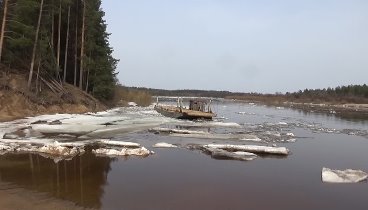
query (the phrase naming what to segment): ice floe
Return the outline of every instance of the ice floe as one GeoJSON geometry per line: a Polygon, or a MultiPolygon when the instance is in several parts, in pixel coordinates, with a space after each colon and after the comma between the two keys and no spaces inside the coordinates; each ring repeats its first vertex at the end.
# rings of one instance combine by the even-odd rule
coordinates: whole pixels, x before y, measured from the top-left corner
{"type": "Polygon", "coordinates": [[[295,136],[294,133],[286,133],[286,136],[290,136],[294,137],[295,136]]]}
{"type": "Polygon", "coordinates": [[[185,130],[178,129],[162,128],[152,128],[148,130],[151,132],[165,133],[169,133],[186,134],[194,134],[205,135],[209,133],[207,132],[201,131],[185,130]]]}
{"type": "Polygon", "coordinates": [[[141,145],[137,143],[132,142],[120,141],[116,141],[112,140],[102,139],[103,140],[99,140],[100,145],[101,144],[113,146],[115,146],[130,147],[137,148],[141,146],[141,145]]]}
{"type": "Polygon", "coordinates": [[[97,155],[110,156],[128,156],[132,155],[137,156],[147,156],[151,154],[151,151],[150,151],[144,147],[140,147],[142,148],[133,148],[135,149],[129,148],[115,149],[101,148],[92,150],[93,153],[97,155]]]}
{"type": "MultiPolygon", "coordinates": [[[[38,152],[58,156],[70,157],[79,154],[80,150],[78,148],[74,147],[70,148],[65,146],[61,146],[58,142],[55,141],[53,144],[49,144],[42,146],[44,147],[39,148],[38,152]]],[[[81,151],[84,152],[84,150],[81,151]]]]}
{"type": "Polygon", "coordinates": [[[176,122],[172,122],[179,126],[194,127],[212,128],[241,128],[242,126],[240,124],[233,122],[211,121],[199,122],[188,121],[184,122],[182,121],[178,121],[176,122]]]}
{"type": "Polygon", "coordinates": [[[323,168],[322,171],[322,181],[328,183],[356,183],[361,182],[368,179],[368,175],[366,172],[359,170],[348,169],[344,170],[334,170],[327,168],[323,168]]]}
{"type": "Polygon", "coordinates": [[[178,146],[171,144],[163,142],[161,142],[154,144],[153,147],[158,148],[177,148],[178,146]]]}
{"type": "Polygon", "coordinates": [[[29,153],[35,153],[39,154],[48,158],[54,159],[55,162],[57,162],[64,159],[70,159],[79,154],[81,154],[85,152],[84,148],[78,147],[70,147],[68,144],[68,147],[65,143],[64,145],[56,141],[54,141],[54,142],[41,145],[39,144],[26,144],[6,143],[8,144],[1,142],[0,145],[0,150],[2,154],[11,153],[20,153],[24,152],[29,153]]]}
{"type": "Polygon", "coordinates": [[[217,149],[221,149],[229,151],[242,151],[254,153],[259,154],[257,153],[263,154],[282,155],[289,155],[290,151],[285,147],[273,147],[254,145],[240,145],[220,144],[207,144],[209,145],[204,145],[205,148],[217,149]]]}
{"type": "Polygon", "coordinates": [[[31,117],[10,122],[0,123],[0,154],[24,152],[31,153],[36,153],[41,155],[58,161],[62,159],[69,159],[74,156],[85,152],[85,148],[89,145],[93,146],[95,154],[103,154],[108,155],[112,154],[119,155],[148,155],[149,151],[137,143],[112,140],[106,139],[118,135],[116,134],[133,132],[147,129],[159,126],[171,120],[160,116],[153,108],[132,107],[128,108],[119,108],[97,113],[75,114],[66,114],[44,115],[35,117],[31,117]]]}
{"type": "Polygon", "coordinates": [[[128,106],[135,107],[138,105],[134,102],[128,102],[128,106]]]}
{"type": "Polygon", "coordinates": [[[44,115],[32,117],[5,123],[0,123],[0,138],[13,139],[20,139],[36,137],[41,138],[45,136],[54,136],[70,138],[78,137],[81,139],[106,138],[110,138],[114,136],[118,133],[126,133],[144,130],[154,127],[156,127],[166,122],[170,122],[170,119],[161,116],[155,111],[150,109],[135,107],[129,108],[120,108],[97,113],[75,114],[66,114],[44,115]],[[71,135],[66,137],[65,135],[71,135]]]}
{"type": "Polygon", "coordinates": [[[256,115],[256,113],[242,112],[237,112],[237,114],[242,115],[256,115]]]}
{"type": "Polygon", "coordinates": [[[204,139],[223,140],[233,140],[252,141],[260,141],[260,140],[257,136],[248,134],[215,134],[211,133],[205,134],[187,134],[173,133],[169,135],[172,137],[178,137],[191,138],[204,139]]]}
{"type": "Polygon", "coordinates": [[[32,125],[32,129],[41,133],[46,134],[68,134],[78,136],[84,135],[92,132],[96,130],[101,129],[107,126],[102,125],[80,124],[77,125],[73,124],[72,124],[50,125],[46,124],[34,124],[36,125],[32,125]]]}
{"type": "Polygon", "coordinates": [[[256,154],[242,151],[239,151],[231,152],[224,149],[213,148],[211,147],[203,146],[204,151],[210,153],[211,157],[215,159],[230,159],[248,161],[253,160],[257,158],[257,156],[256,154]]]}
{"type": "Polygon", "coordinates": [[[249,141],[260,142],[263,140],[254,135],[248,135],[248,137],[245,137],[238,140],[245,141],[249,141]]]}

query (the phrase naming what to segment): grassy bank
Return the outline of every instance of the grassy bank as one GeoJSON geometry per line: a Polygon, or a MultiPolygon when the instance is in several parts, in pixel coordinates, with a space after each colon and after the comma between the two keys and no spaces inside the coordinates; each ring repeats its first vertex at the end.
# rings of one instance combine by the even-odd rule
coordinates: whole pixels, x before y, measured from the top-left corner
{"type": "Polygon", "coordinates": [[[134,102],[139,106],[149,106],[152,102],[152,97],[149,93],[148,91],[131,89],[128,89],[130,88],[119,85],[115,88],[114,94],[114,98],[112,102],[111,101],[112,105],[117,106],[127,106],[129,101],[130,102],[134,102]]]}

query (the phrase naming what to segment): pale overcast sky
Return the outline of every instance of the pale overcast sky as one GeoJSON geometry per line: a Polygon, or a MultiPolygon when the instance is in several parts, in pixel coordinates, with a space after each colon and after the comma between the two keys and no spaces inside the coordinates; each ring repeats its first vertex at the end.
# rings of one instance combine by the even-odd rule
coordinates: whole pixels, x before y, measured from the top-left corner
{"type": "Polygon", "coordinates": [[[109,32],[111,33],[110,42],[114,50],[114,56],[120,60],[118,67],[120,84],[131,86],[139,86],[168,89],[191,89],[224,90],[246,92],[266,92],[270,93],[292,91],[308,88],[334,87],[340,85],[368,83],[368,0],[362,0],[102,0],[109,32]]]}

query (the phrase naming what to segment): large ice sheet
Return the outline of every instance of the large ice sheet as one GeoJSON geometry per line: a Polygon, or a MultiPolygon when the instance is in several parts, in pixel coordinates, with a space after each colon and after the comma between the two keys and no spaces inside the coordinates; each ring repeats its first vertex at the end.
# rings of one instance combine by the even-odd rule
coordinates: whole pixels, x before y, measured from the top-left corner
{"type": "Polygon", "coordinates": [[[359,170],[348,169],[344,170],[334,170],[327,168],[323,168],[322,171],[322,181],[328,183],[354,183],[361,182],[368,179],[368,175],[366,172],[359,170]]]}
{"type": "Polygon", "coordinates": [[[46,134],[69,134],[79,136],[84,135],[105,127],[107,127],[103,125],[87,124],[62,124],[58,125],[40,124],[34,124],[33,126],[32,124],[32,129],[41,133],[46,134]]]}
{"type": "Polygon", "coordinates": [[[157,126],[161,124],[161,122],[156,122],[152,123],[148,123],[130,124],[114,125],[102,127],[84,135],[82,138],[110,138],[116,135],[116,134],[123,133],[135,132],[144,130],[157,126]]]}
{"type": "Polygon", "coordinates": [[[41,134],[46,135],[60,136],[62,134],[72,135],[70,138],[74,136],[80,137],[80,139],[110,138],[119,133],[124,133],[140,131],[161,125],[162,123],[169,122],[171,119],[160,116],[157,112],[150,108],[133,107],[131,108],[118,108],[97,113],[75,114],[66,114],[44,115],[22,119],[10,122],[0,123],[0,138],[1,140],[6,133],[6,138],[17,139],[23,138],[25,137],[30,138],[34,137],[43,138],[41,134]],[[25,129],[25,134],[21,136],[17,135],[21,129],[25,129]]]}

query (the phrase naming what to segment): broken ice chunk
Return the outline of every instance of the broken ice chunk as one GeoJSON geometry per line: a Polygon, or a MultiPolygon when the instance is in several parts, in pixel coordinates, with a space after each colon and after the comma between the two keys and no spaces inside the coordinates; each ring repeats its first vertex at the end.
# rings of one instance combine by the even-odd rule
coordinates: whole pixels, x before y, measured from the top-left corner
{"type": "Polygon", "coordinates": [[[206,152],[210,153],[212,158],[217,159],[228,159],[239,160],[248,161],[253,160],[257,158],[257,155],[253,153],[246,152],[240,151],[234,152],[230,152],[223,149],[219,149],[203,146],[205,147],[203,147],[206,152]]]}
{"type": "Polygon", "coordinates": [[[177,129],[161,128],[152,128],[148,130],[151,132],[158,133],[162,132],[160,133],[169,133],[186,134],[197,134],[201,135],[204,134],[202,135],[208,134],[208,132],[200,131],[185,130],[177,129]]]}
{"type": "Polygon", "coordinates": [[[205,147],[210,148],[227,150],[228,151],[241,151],[255,153],[269,154],[276,155],[287,155],[289,154],[289,150],[287,148],[283,147],[273,147],[254,145],[240,145],[220,144],[207,144],[209,145],[205,145],[205,147]]]}
{"type": "Polygon", "coordinates": [[[133,102],[128,102],[128,106],[132,107],[136,107],[137,105],[137,103],[133,102]]]}
{"type": "Polygon", "coordinates": [[[132,142],[121,141],[117,141],[111,140],[103,139],[99,141],[102,144],[113,146],[131,147],[135,147],[136,148],[140,147],[140,144],[132,142]]]}
{"type": "Polygon", "coordinates": [[[175,145],[163,142],[159,142],[161,143],[157,143],[153,145],[153,147],[160,148],[177,148],[177,146],[175,145]]]}
{"type": "Polygon", "coordinates": [[[128,156],[132,155],[139,156],[148,156],[151,152],[147,149],[144,147],[140,147],[142,148],[137,148],[133,149],[129,148],[122,148],[121,150],[113,149],[100,148],[98,149],[92,150],[93,153],[97,155],[116,156],[128,156]]]}
{"type": "Polygon", "coordinates": [[[327,168],[323,168],[322,171],[322,180],[323,182],[332,183],[355,183],[367,180],[368,176],[366,172],[359,170],[348,169],[344,170],[334,170],[327,168]]]}
{"type": "Polygon", "coordinates": [[[286,136],[289,136],[294,137],[295,136],[294,133],[286,133],[286,136]]]}

